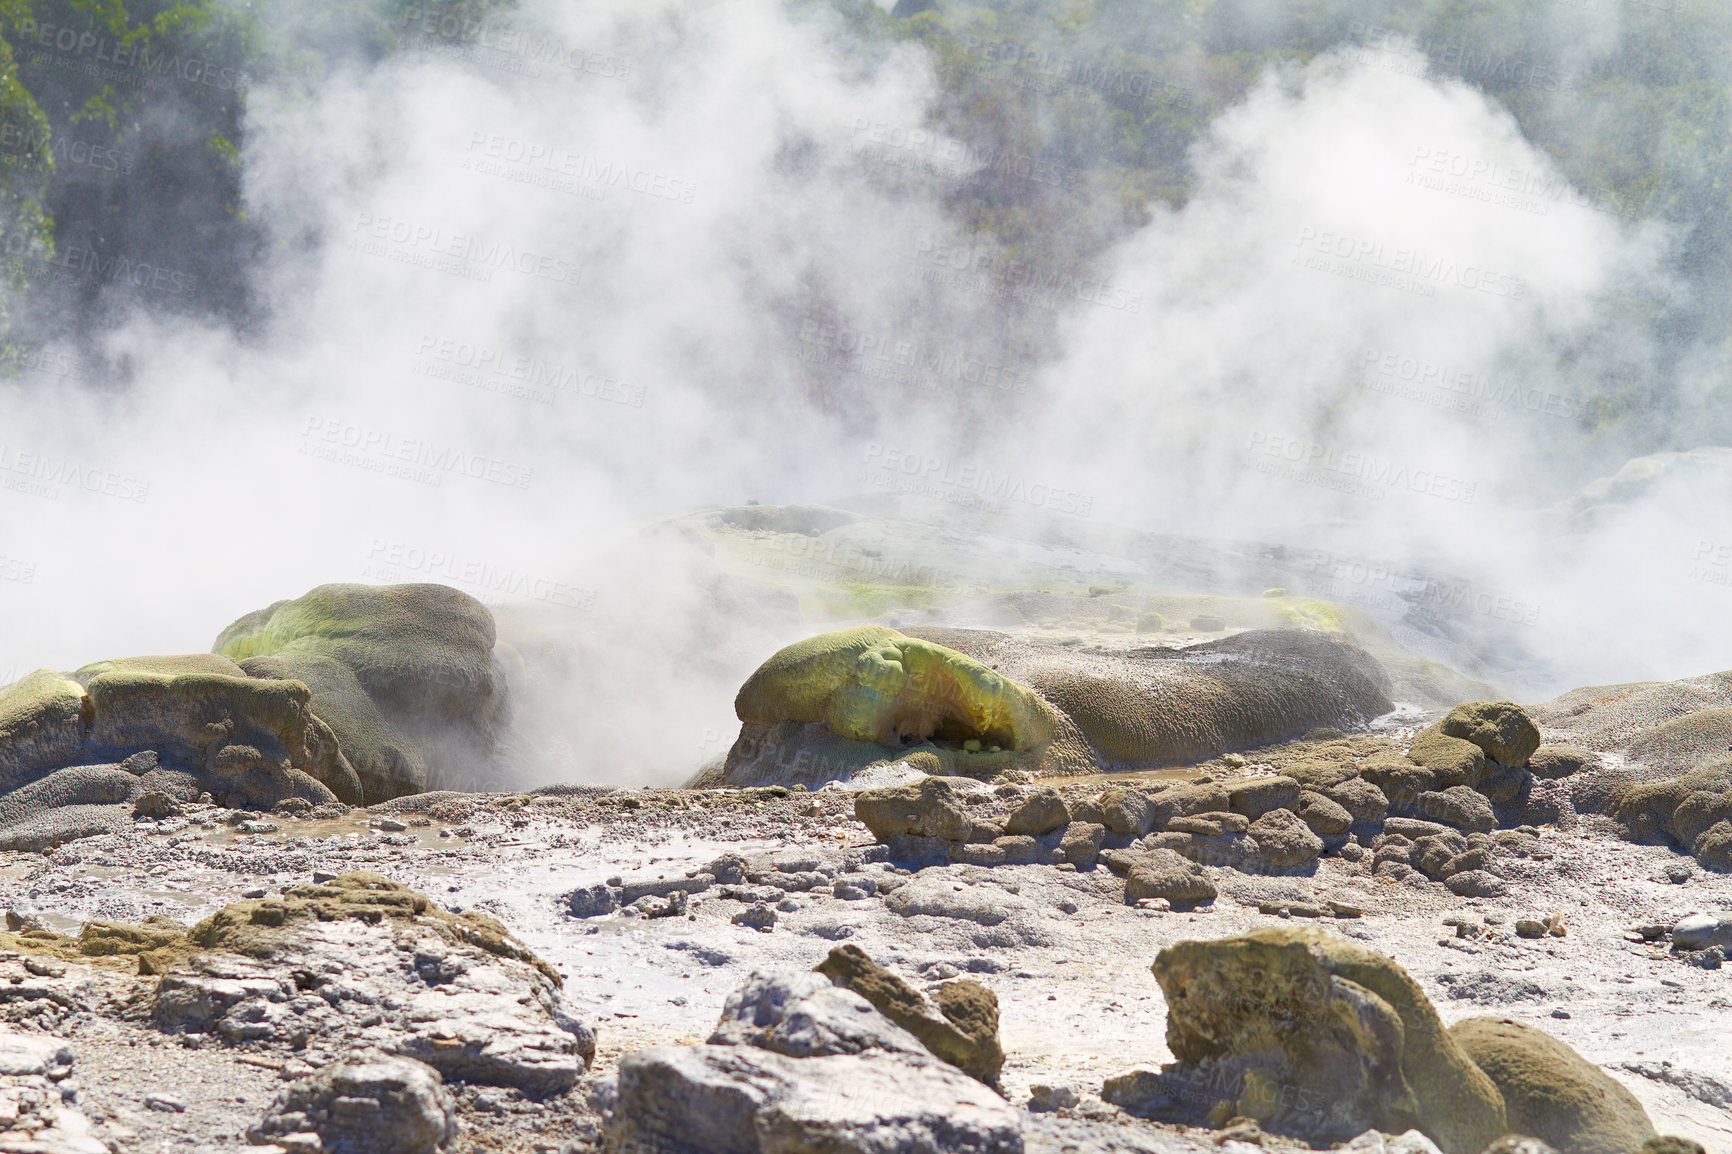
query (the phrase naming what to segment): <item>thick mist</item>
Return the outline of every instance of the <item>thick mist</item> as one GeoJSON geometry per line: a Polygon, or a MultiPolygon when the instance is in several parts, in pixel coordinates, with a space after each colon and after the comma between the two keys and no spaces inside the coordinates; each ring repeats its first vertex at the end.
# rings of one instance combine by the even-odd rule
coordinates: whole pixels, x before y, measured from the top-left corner
{"type": "Polygon", "coordinates": [[[1074,273],[1105,290],[1065,301],[1040,334],[968,276],[982,249],[945,199],[985,159],[932,128],[934,66],[919,47],[859,43],[836,17],[762,0],[533,1],[466,53],[431,45],[376,61],[344,54],[254,91],[248,106],[242,206],[269,237],[255,279],[270,320],[244,332],[141,312],[101,338],[126,387],[43,371],[0,393],[1,679],[130,653],[201,651],[233,617],[327,581],[444,581],[492,603],[524,664],[512,667],[521,721],[509,752],[524,780],[677,781],[727,746],[738,680],[801,625],[787,608],[744,602],[714,568],[642,526],[687,506],[834,500],[859,491],[862,468],[887,451],[1022,476],[1089,499],[1086,523],[1275,542],[1452,574],[1526,609],[1486,620],[1542,659],[1514,693],[1732,667],[1725,584],[1699,575],[1732,532],[1701,523],[1699,486],[1654,493],[1650,507],[1569,536],[1544,511],[1640,449],[1580,432],[1583,379],[1657,372],[1655,341],[1618,302],[1671,299],[1668,231],[1579,195],[1495,104],[1384,38],[1269,75],[1206,131],[1193,152],[1196,190],[1074,273]],[[967,376],[905,372],[909,361],[985,366],[967,376]],[[522,28],[565,48],[552,62],[523,50],[522,28]]]}

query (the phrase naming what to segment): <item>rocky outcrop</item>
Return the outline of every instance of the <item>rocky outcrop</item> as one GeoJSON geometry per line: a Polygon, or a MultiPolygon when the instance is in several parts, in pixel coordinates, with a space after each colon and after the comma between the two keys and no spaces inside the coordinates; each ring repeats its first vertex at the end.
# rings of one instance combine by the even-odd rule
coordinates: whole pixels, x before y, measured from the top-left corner
{"type": "Polygon", "coordinates": [[[1476,1154],[1507,1131],[1504,1103],[1495,1085],[1452,1040],[1418,985],[1393,961],[1351,942],[1308,928],[1275,928],[1209,942],[1182,942],[1161,951],[1152,967],[1169,1007],[1167,1045],[1179,1061],[1161,1072],[1149,1107],[1154,1114],[1177,1121],[1217,1115],[1254,1117],[1265,1129],[1292,1133],[1313,1141],[1343,1141],[1372,1128],[1395,1134],[1417,1126],[1449,1154],[1476,1154]]]}
{"type": "Polygon", "coordinates": [[[935,1014],[920,993],[852,945],[834,948],[816,970],[834,983],[859,995],[878,1012],[917,1039],[933,1055],[988,1085],[995,1085],[1005,1058],[998,1039],[998,1000],[987,987],[966,979],[951,980],[938,988],[935,1014]]]}

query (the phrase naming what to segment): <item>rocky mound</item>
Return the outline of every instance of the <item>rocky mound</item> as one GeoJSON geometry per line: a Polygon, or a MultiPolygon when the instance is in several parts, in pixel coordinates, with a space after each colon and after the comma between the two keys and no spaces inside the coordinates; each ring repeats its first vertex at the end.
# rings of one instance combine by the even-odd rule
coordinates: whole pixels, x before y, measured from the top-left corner
{"type": "Polygon", "coordinates": [[[222,634],[218,653],[137,657],[97,662],[68,675],[42,669],[0,690],[0,849],[40,849],[125,825],[145,795],[161,795],[170,805],[208,795],[230,807],[267,810],[285,802],[368,804],[423,790],[440,766],[486,762],[506,704],[504,682],[492,660],[493,628],[488,609],[460,592],[436,585],[384,587],[332,585],[245,617],[222,634]]]}
{"type": "Polygon", "coordinates": [[[723,765],[695,785],[807,784],[848,778],[868,767],[903,760],[928,772],[982,775],[1013,768],[1033,772],[1179,764],[1299,736],[1318,727],[1355,727],[1391,708],[1388,677],[1368,654],[1340,638],[1303,630],[1257,630],[1185,648],[1147,647],[1122,653],[1080,653],[1063,646],[979,630],[937,629],[911,635],[872,625],[818,636],[778,652],[746,682],[735,703],[743,730],[723,765]]]}
{"type": "Polygon", "coordinates": [[[1158,899],[1179,908],[1213,899],[1215,886],[1200,866],[1273,874],[1310,872],[1325,851],[1373,853],[1379,874],[1395,881],[1416,873],[1469,897],[1501,894],[1497,855],[1533,852],[1531,830],[1509,829],[1536,804],[1528,758],[1539,751],[1537,730],[1519,707],[1503,701],[1463,704],[1399,752],[1384,738],[1333,739],[1268,750],[1264,772],[1198,775],[1186,781],[1126,780],[1085,798],[1068,800],[1053,789],[1037,791],[1006,811],[994,805],[996,795],[986,787],[958,778],[931,777],[856,793],[855,814],[900,860],[950,860],[982,865],[1051,862],[1089,869],[1099,861],[1127,877],[1127,901],[1158,899]]]}
{"type": "Polygon", "coordinates": [[[313,711],[329,725],[358,777],[363,801],[368,804],[423,790],[488,759],[508,710],[505,677],[493,657],[496,635],[492,614],[473,597],[439,584],[416,584],[380,587],[351,584],[320,585],[299,599],[279,602],[238,619],[220,634],[212,650],[235,660],[251,677],[293,679],[310,687],[313,711]]]}

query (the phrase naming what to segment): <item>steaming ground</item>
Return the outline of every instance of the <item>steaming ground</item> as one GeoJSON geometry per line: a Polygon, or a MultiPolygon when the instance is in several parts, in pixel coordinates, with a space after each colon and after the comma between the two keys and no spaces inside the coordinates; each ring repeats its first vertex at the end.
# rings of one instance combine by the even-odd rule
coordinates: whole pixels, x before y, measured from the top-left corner
{"type": "Polygon", "coordinates": [[[270,230],[266,324],[244,333],[139,315],[100,339],[126,390],[30,385],[0,393],[5,639],[0,670],[75,666],[97,654],[197,649],[209,624],[329,580],[448,581],[494,602],[527,600],[605,646],[617,725],[591,721],[558,762],[596,780],[671,779],[686,749],[643,772],[617,768],[645,713],[700,741],[726,717],[712,698],[768,644],[798,631],[785,619],[716,653],[717,675],[682,663],[701,643],[709,571],[646,553],[636,536],[645,521],[692,505],[829,501],[857,492],[929,495],[926,537],[997,535],[996,517],[957,520],[954,509],[1001,506],[1070,523],[1315,551],[1423,581],[1441,573],[1471,588],[1520,641],[1456,645],[1451,663],[1538,696],[1581,682],[1690,674],[1725,665],[1724,567],[1697,574],[1732,535],[1692,484],[1570,537],[1548,537],[1544,512],[1647,446],[1620,432],[1582,433],[1581,374],[1648,372],[1653,340],[1609,312],[1616,301],[1667,297],[1667,233],[1567,196],[1527,213],[1473,195],[1486,172],[1556,173],[1501,110],[1397,44],[1341,51],[1272,75],[1208,129],[1194,153],[1195,192],[1068,277],[1106,290],[1063,296],[1041,325],[982,287],[979,242],[946,213],[945,199],[976,161],[925,126],[936,89],[920,49],[854,44],[838,22],[768,2],[563,5],[543,0],[516,16],[613,65],[520,71],[429,50],[370,62],[344,54],[249,99],[244,207],[270,230]],[[198,564],[111,565],[199,541],[198,564]],[[683,682],[640,695],[673,667],[683,682]]]}

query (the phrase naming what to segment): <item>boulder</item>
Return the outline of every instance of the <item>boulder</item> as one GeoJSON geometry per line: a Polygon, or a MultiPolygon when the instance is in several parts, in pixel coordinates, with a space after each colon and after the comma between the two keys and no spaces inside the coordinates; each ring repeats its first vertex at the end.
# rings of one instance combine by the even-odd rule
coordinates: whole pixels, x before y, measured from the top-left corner
{"type": "Polygon", "coordinates": [[[746,985],[730,994],[723,1007],[720,1023],[708,1041],[718,1045],[752,1045],[794,1058],[876,1051],[890,1054],[925,1055],[929,1053],[914,1036],[890,1021],[859,993],[833,983],[817,971],[791,974],[753,975],[746,985]]]}
{"type": "Polygon", "coordinates": [[[1052,741],[1057,732],[1049,707],[1034,692],[957,651],[880,626],[863,626],[819,635],[779,650],[748,678],[736,696],[735,709],[741,722],[765,726],[787,721],[821,723],[838,736],[897,748],[936,739],[961,744],[970,740],[1012,751],[1029,750],[1052,741]]]}
{"type": "Polygon", "coordinates": [[[1124,896],[1127,903],[1134,904],[1140,900],[1156,898],[1166,899],[1175,910],[1191,909],[1198,904],[1212,901],[1217,895],[1217,889],[1199,867],[1171,849],[1154,849],[1141,854],[1135,859],[1127,873],[1124,896]]]}
{"type": "Polygon", "coordinates": [[[854,806],[856,818],[868,827],[879,841],[907,835],[959,842],[968,840],[974,824],[962,807],[958,791],[953,779],[926,776],[918,781],[882,789],[861,790],[857,793],[854,806]]]}
{"type": "Polygon", "coordinates": [[[604,1148],[612,1154],[798,1154],[809,1151],[836,1154],[1023,1154],[1020,1112],[978,1083],[937,1060],[873,1053],[793,1058],[747,1046],[659,1046],[626,1054],[619,1062],[617,1105],[608,1119],[604,1148]]]}
{"type": "Polygon", "coordinates": [[[1175,817],[1196,815],[1205,813],[1226,811],[1230,809],[1228,790],[1216,783],[1182,783],[1165,787],[1149,796],[1151,825],[1145,828],[1163,829],[1175,817]]]}
{"type": "Polygon", "coordinates": [[[861,996],[886,1018],[916,1038],[930,1053],[986,1084],[995,1085],[1005,1057],[997,1037],[998,1019],[996,996],[989,990],[967,978],[944,983],[936,995],[938,1013],[934,1014],[918,991],[871,959],[856,946],[846,945],[834,948],[816,970],[832,982],[861,996]]]}
{"type": "Polygon", "coordinates": [[[1250,824],[1249,834],[1256,842],[1258,860],[1265,869],[1278,872],[1298,869],[1314,862],[1323,851],[1324,843],[1299,816],[1286,809],[1274,809],[1264,814],[1250,824]]]}
{"type": "Polygon", "coordinates": [[[1068,808],[1062,796],[1054,789],[1049,788],[1039,790],[1023,801],[1010,815],[1005,824],[1005,833],[1013,835],[1041,836],[1065,826],[1071,819],[1068,808]]]}
{"type": "Polygon", "coordinates": [[[1593,762],[1594,755],[1581,747],[1569,744],[1541,744],[1529,758],[1526,766],[1534,777],[1542,779],[1556,779],[1571,776],[1593,762]]]}
{"type": "Polygon", "coordinates": [[[1348,809],[1320,793],[1305,790],[1292,808],[1295,814],[1315,833],[1322,837],[1333,837],[1347,832],[1355,822],[1355,817],[1348,809]]]}
{"type": "Polygon", "coordinates": [[[1132,787],[1110,787],[1094,802],[1105,828],[1118,835],[1134,837],[1147,833],[1156,823],[1155,810],[1146,791],[1132,787]]]}
{"type": "Polygon", "coordinates": [[[1225,784],[1230,809],[1254,819],[1274,809],[1291,808],[1297,804],[1301,792],[1299,783],[1289,776],[1270,775],[1233,780],[1225,784]]]}
{"type": "Polygon", "coordinates": [[[1414,809],[1420,816],[1468,832],[1487,832],[1496,828],[1497,821],[1490,802],[1485,795],[1464,785],[1456,785],[1443,790],[1422,792],[1416,799],[1414,809]]]}
{"type": "Polygon", "coordinates": [[[69,765],[78,761],[83,741],[85,691],[77,681],[48,670],[36,670],[22,680],[0,689],[0,788],[10,788],[37,771],[69,765]]]}
{"type": "Polygon", "coordinates": [[[1375,825],[1383,821],[1389,811],[1389,800],[1378,786],[1365,778],[1356,776],[1324,789],[1323,794],[1331,801],[1339,805],[1351,815],[1354,823],[1361,825],[1375,825]]]}
{"type": "Polygon", "coordinates": [[[1430,789],[1444,789],[1455,785],[1477,786],[1485,772],[1485,755],[1481,747],[1474,742],[1443,732],[1441,724],[1421,731],[1415,738],[1407,753],[1407,758],[1430,774],[1430,789]]]}
{"type": "Polygon", "coordinates": [[[1469,1018],[1449,1028],[1450,1039],[1491,1079],[1503,1097],[1510,1131],[1539,1138],[1567,1154],[1628,1154],[1658,1136],[1642,1106],[1630,1091],[1562,1042],[1534,1028],[1505,1018],[1469,1018]]]}
{"type": "Polygon", "coordinates": [[[1064,860],[1081,869],[1091,868],[1095,863],[1104,845],[1106,830],[1103,825],[1074,821],[1066,827],[1059,846],[1059,851],[1064,860]]]}
{"type": "Polygon", "coordinates": [[[1484,756],[1508,767],[1526,766],[1529,758],[1541,744],[1538,728],[1520,705],[1505,701],[1479,701],[1456,706],[1438,726],[1445,736],[1467,740],[1483,751],[1484,756]]]}
{"type": "Polygon", "coordinates": [[[321,1150],[330,1154],[430,1154],[451,1144],[457,1135],[455,1105],[438,1072],[420,1061],[364,1050],[286,1086],[265,1118],[248,1132],[249,1140],[260,1145],[292,1135],[317,1134],[321,1150]]]}
{"type": "Polygon", "coordinates": [[[331,584],[244,616],[220,633],[212,649],[259,676],[304,675],[319,689],[315,711],[334,733],[349,734],[361,763],[350,762],[368,805],[445,783],[471,785],[475,768],[492,757],[496,733],[508,714],[508,694],[503,673],[493,654],[497,634],[491,612],[477,600],[455,589],[433,583],[384,586],[331,584]],[[332,667],[334,663],[354,677],[352,682],[332,667]]]}
{"type": "Polygon", "coordinates": [[[1152,968],[1168,1003],[1167,1045],[1179,1062],[1163,1070],[1164,1104],[1153,1109],[1174,1121],[1192,1120],[1223,1103],[1217,1114],[1254,1117],[1266,1129],[1324,1142],[1342,1142],[1372,1128],[1393,1134],[1417,1127],[1449,1154],[1477,1154],[1508,1130],[1499,1090],[1450,1037],[1419,986],[1396,963],[1360,945],[1309,927],[1276,927],[1207,942],[1180,942],[1161,951],[1152,968]]]}

